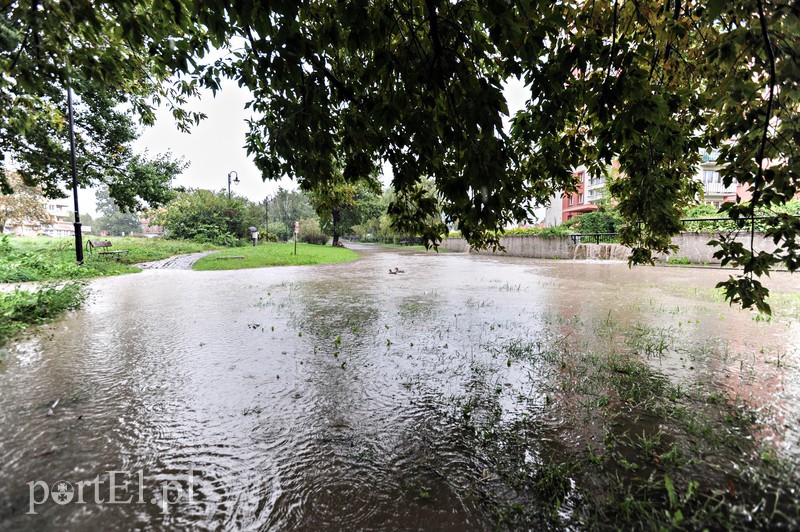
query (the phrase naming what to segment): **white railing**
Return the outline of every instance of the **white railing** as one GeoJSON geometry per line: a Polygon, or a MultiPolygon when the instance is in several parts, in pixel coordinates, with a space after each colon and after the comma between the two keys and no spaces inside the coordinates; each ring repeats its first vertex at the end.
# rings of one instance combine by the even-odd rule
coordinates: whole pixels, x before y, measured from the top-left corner
{"type": "Polygon", "coordinates": [[[716,195],[733,194],[736,192],[737,186],[736,184],[732,184],[726,188],[723,183],[717,182],[713,182],[711,183],[704,183],[704,191],[706,195],[716,195]]]}

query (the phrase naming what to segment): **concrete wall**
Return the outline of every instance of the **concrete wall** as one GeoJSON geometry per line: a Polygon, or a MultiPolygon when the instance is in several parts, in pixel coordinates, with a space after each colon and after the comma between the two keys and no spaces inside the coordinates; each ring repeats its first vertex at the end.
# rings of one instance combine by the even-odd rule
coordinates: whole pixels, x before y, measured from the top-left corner
{"type": "MultiPolygon", "coordinates": [[[[673,237],[672,243],[679,247],[678,251],[674,254],[670,255],[663,255],[658,258],[665,261],[669,258],[685,258],[694,263],[710,263],[714,264],[719,263],[718,259],[713,258],[713,253],[720,248],[707,246],[707,242],[712,239],[720,237],[717,233],[699,233],[685,232],[673,237]]],[[[770,238],[766,238],[763,233],[755,233],[754,246],[756,253],[760,251],[773,252],[777,247],[770,238]]],[[[750,244],[750,237],[749,232],[743,232],[735,239],[749,249],[750,244]]]]}
{"type": "MultiPolygon", "coordinates": [[[[570,259],[574,258],[575,247],[571,239],[567,237],[555,238],[546,238],[535,235],[510,235],[501,237],[500,243],[505,249],[508,256],[536,258],[547,258],[570,259]]],[[[446,238],[440,247],[449,251],[464,252],[468,251],[473,252],[463,238],[446,238]]],[[[492,251],[478,251],[482,254],[492,254],[492,251]]]]}
{"type": "Polygon", "coordinates": [[[442,249],[453,252],[468,252],[470,248],[465,239],[460,237],[451,237],[443,239],[439,247],[442,249]]]}
{"type": "MultiPolygon", "coordinates": [[[[548,258],[590,260],[627,260],[630,249],[617,244],[579,244],[576,248],[570,237],[546,238],[535,235],[510,235],[501,237],[500,242],[505,248],[507,256],[538,258],[548,258]]],[[[671,257],[688,259],[691,263],[720,263],[712,256],[716,249],[706,245],[709,240],[718,236],[712,233],[696,233],[686,232],[673,237],[672,242],[680,248],[674,255],[662,255],[656,258],[665,261],[671,257]]],[[[459,252],[472,252],[463,238],[446,238],[440,246],[445,250],[459,252]]],[[[763,233],[755,233],[755,252],[763,251],[772,252],[778,247],[768,238],[764,237],[763,233]]],[[[749,234],[743,233],[736,239],[749,248],[749,234]]],[[[483,254],[492,254],[492,251],[479,251],[483,254]]]]}

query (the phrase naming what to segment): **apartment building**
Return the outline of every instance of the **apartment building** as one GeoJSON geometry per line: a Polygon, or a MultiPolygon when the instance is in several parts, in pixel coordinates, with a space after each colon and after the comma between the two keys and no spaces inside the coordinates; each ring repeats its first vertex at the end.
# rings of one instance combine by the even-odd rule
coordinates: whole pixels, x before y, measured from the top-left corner
{"type": "MultiPolygon", "coordinates": [[[[575,170],[574,175],[578,183],[576,192],[568,194],[557,194],[552,196],[545,214],[545,226],[551,226],[558,225],[580,215],[597,209],[606,195],[606,175],[589,175],[585,166],[580,166],[575,170]]],[[[736,200],[737,195],[745,199],[750,198],[746,186],[734,181],[731,185],[727,186],[723,184],[720,172],[722,167],[717,160],[719,154],[718,150],[710,150],[702,155],[702,159],[693,178],[703,184],[703,193],[701,201],[718,208],[722,203],[736,200]]]]}
{"type": "Polygon", "coordinates": [[[573,174],[578,183],[576,191],[568,194],[563,194],[561,200],[562,206],[561,210],[562,214],[562,223],[575,217],[598,209],[597,203],[588,202],[588,195],[591,190],[594,199],[597,197],[598,191],[602,191],[596,183],[592,185],[585,166],[579,166],[573,174]]]}
{"type": "Polygon", "coordinates": [[[698,169],[695,179],[703,184],[703,196],[702,201],[706,204],[711,205],[718,208],[722,203],[736,201],[737,195],[748,200],[749,194],[746,187],[735,180],[727,188],[723,183],[720,174],[722,167],[717,161],[719,153],[718,150],[710,150],[702,155],[702,160],[698,167],[698,169]]]}

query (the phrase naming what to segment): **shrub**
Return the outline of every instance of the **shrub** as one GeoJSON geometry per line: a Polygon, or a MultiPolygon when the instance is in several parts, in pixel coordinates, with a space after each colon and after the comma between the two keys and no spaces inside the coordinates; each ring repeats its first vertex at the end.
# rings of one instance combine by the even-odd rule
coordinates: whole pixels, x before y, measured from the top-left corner
{"type": "Polygon", "coordinates": [[[544,228],[537,227],[507,229],[504,234],[511,235],[537,235],[546,238],[556,238],[565,236],[569,236],[572,232],[568,226],[564,225],[557,226],[553,226],[544,228]]]}
{"type": "Polygon", "coordinates": [[[330,237],[323,233],[317,219],[302,219],[300,223],[298,239],[302,242],[312,244],[325,245],[330,237]]]}
{"type": "Polygon", "coordinates": [[[603,208],[598,209],[598,210],[583,214],[567,222],[565,225],[572,228],[574,232],[587,233],[617,233],[623,222],[622,218],[614,211],[609,211],[603,208]]]}
{"type": "Polygon", "coordinates": [[[669,257],[666,262],[669,264],[682,265],[687,265],[691,264],[690,260],[686,257],[669,257]]]}
{"type": "Polygon", "coordinates": [[[272,220],[269,224],[269,228],[270,234],[274,235],[277,241],[288,241],[293,239],[292,231],[287,225],[280,222],[272,222],[272,220]]]}
{"type": "MultiPolygon", "coordinates": [[[[684,222],[685,231],[708,232],[714,233],[735,231],[741,229],[750,230],[750,222],[742,221],[741,225],[732,220],[715,220],[711,221],[684,222]]],[[[701,204],[683,210],[683,218],[695,219],[710,218],[726,218],[727,214],[710,205],[701,204]]],[[[781,206],[774,206],[769,210],[761,208],[756,211],[755,216],[771,216],[785,214],[796,216],[800,214],[800,200],[792,200],[781,206]]],[[[768,227],[767,220],[755,220],[755,231],[765,231],[768,227]]]]}
{"type": "Polygon", "coordinates": [[[197,242],[212,243],[219,245],[236,245],[237,240],[247,236],[245,220],[245,201],[240,198],[229,198],[223,193],[216,193],[205,190],[191,190],[180,194],[156,215],[156,223],[164,226],[173,238],[193,240],[197,242]]]}

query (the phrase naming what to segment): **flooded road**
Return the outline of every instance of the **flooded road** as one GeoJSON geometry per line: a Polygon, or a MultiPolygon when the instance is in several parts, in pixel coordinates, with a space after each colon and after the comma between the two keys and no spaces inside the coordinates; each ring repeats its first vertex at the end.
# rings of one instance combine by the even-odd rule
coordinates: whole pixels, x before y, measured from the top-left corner
{"type": "Polygon", "coordinates": [[[502,259],[480,256],[392,251],[363,247],[360,261],[336,265],[215,272],[160,270],[92,281],[90,303],[32,337],[9,346],[0,373],[0,530],[215,529],[494,529],[499,517],[487,500],[506,489],[489,456],[466,436],[464,420],[492,414],[503,422],[524,417],[536,422],[534,437],[551,444],[530,443],[521,456],[535,466],[551,448],[579,447],[596,436],[570,418],[568,396],[553,410],[554,382],[568,365],[523,357],[534,347],[563,346],[563,352],[590,351],[612,321],[617,331],[638,331],[638,336],[609,333],[603,341],[625,344],[669,383],[685,389],[712,384],[744,399],[771,423],[764,433],[778,455],[796,463],[800,444],[800,323],[798,317],[800,278],[776,273],[770,284],[787,309],[768,323],[715,299],[712,287],[724,277],[720,271],[671,268],[628,268],[626,264],[502,259]]]}

